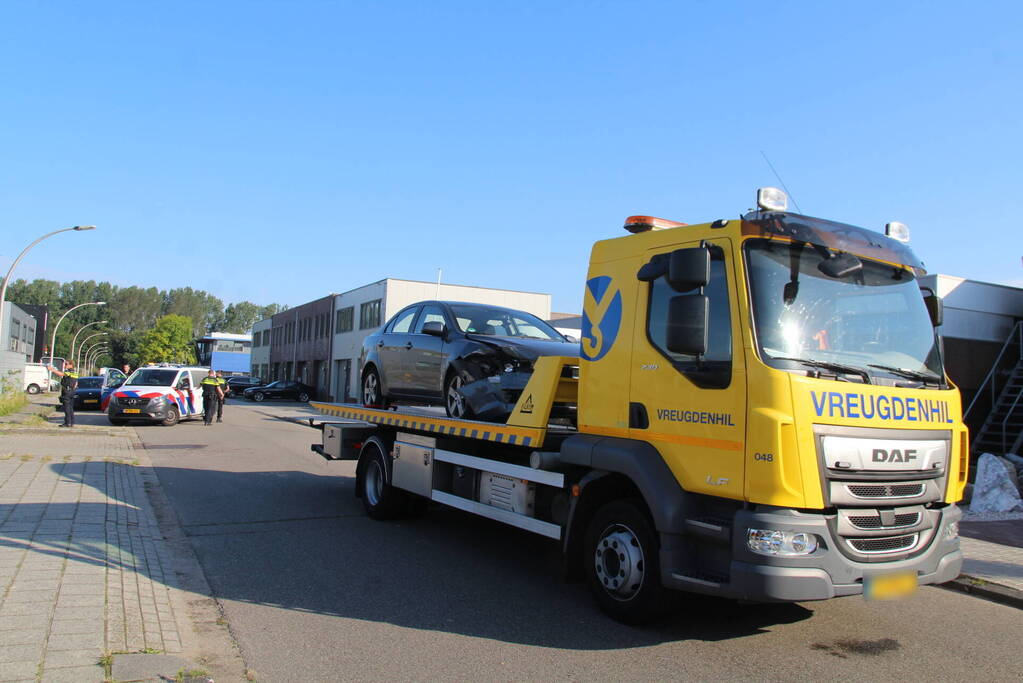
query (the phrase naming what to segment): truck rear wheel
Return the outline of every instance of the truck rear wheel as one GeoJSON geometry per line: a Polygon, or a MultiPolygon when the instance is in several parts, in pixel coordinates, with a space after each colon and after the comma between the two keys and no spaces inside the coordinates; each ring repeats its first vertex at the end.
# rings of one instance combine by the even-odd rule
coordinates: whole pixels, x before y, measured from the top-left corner
{"type": "Polygon", "coordinates": [[[600,608],[614,619],[627,624],[642,624],[663,615],[669,607],[669,592],[661,584],[659,560],[659,547],[656,531],[641,502],[637,498],[611,501],[599,509],[589,523],[587,530],[583,558],[588,584],[600,608]]]}
{"type": "Polygon", "coordinates": [[[40,387],[36,384],[30,384],[26,390],[28,394],[33,395],[39,394],[41,391],[40,387]]]}
{"type": "Polygon", "coordinates": [[[389,482],[387,462],[383,446],[378,439],[372,438],[364,445],[360,459],[360,494],[367,514],[373,519],[386,520],[399,517],[406,509],[406,495],[402,491],[391,486],[389,482]]]}

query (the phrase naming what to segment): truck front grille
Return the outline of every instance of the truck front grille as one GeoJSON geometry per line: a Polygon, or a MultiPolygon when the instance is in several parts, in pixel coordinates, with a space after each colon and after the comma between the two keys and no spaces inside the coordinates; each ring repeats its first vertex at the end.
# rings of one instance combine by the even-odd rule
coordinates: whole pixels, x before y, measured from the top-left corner
{"type": "Polygon", "coordinates": [[[880,554],[905,552],[914,548],[919,540],[919,533],[887,537],[846,539],[848,544],[857,552],[865,554],[880,554]]]}
{"type": "Polygon", "coordinates": [[[887,526],[883,525],[881,517],[877,515],[850,515],[848,519],[852,525],[862,529],[890,529],[906,527],[911,527],[919,523],[921,517],[920,513],[914,512],[915,513],[896,514],[894,524],[887,526]]]}
{"type": "Polygon", "coordinates": [[[850,494],[858,498],[910,498],[922,496],[926,488],[923,483],[912,483],[908,484],[845,484],[850,494]]]}

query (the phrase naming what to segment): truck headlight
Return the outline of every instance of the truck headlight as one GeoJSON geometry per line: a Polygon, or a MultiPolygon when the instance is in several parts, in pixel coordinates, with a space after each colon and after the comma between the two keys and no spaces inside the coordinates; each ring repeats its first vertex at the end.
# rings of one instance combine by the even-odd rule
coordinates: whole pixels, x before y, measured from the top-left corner
{"type": "Polygon", "coordinates": [[[747,544],[751,551],[761,554],[773,556],[802,556],[811,554],[816,551],[819,546],[819,537],[812,533],[750,528],[747,531],[747,544]]]}

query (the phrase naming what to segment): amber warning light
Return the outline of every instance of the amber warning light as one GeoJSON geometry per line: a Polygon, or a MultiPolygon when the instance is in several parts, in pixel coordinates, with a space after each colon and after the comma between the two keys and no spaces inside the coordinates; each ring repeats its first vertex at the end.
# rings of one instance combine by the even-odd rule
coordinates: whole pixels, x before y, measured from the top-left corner
{"type": "Polygon", "coordinates": [[[627,218],[624,227],[628,231],[632,233],[639,233],[654,230],[659,230],[683,227],[688,224],[650,216],[636,215],[627,218]]]}

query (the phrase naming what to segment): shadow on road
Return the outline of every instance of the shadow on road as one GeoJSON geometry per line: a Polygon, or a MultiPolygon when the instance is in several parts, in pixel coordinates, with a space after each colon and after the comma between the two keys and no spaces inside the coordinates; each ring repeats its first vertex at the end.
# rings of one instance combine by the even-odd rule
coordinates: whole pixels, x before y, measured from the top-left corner
{"type": "MultiPolygon", "coordinates": [[[[154,469],[164,487],[195,486],[219,494],[193,498],[195,508],[177,509],[183,529],[199,558],[216,598],[418,629],[442,631],[514,643],[583,650],[610,650],[686,640],[717,641],[758,634],[775,625],[805,620],[813,611],[798,605],[744,605],[698,596],[684,597],[676,614],[653,626],[637,628],[616,624],[597,611],[583,585],[559,581],[555,543],[524,532],[437,506],[423,516],[394,522],[368,520],[353,493],[353,478],[297,472],[232,472],[161,467],[154,469]],[[270,509],[276,513],[266,520],[248,512],[270,509]]],[[[116,547],[125,537],[111,534],[72,544],[69,559],[130,569],[164,582],[135,547],[116,547]]],[[[17,504],[0,506],[0,520],[103,520],[114,506],[84,502],[74,505],[17,504]]],[[[112,481],[125,480],[127,463],[64,463],[50,465],[63,479],[79,481],[112,496],[112,481]]],[[[67,534],[44,538],[24,525],[3,533],[0,545],[63,555],[67,534]]]]}

